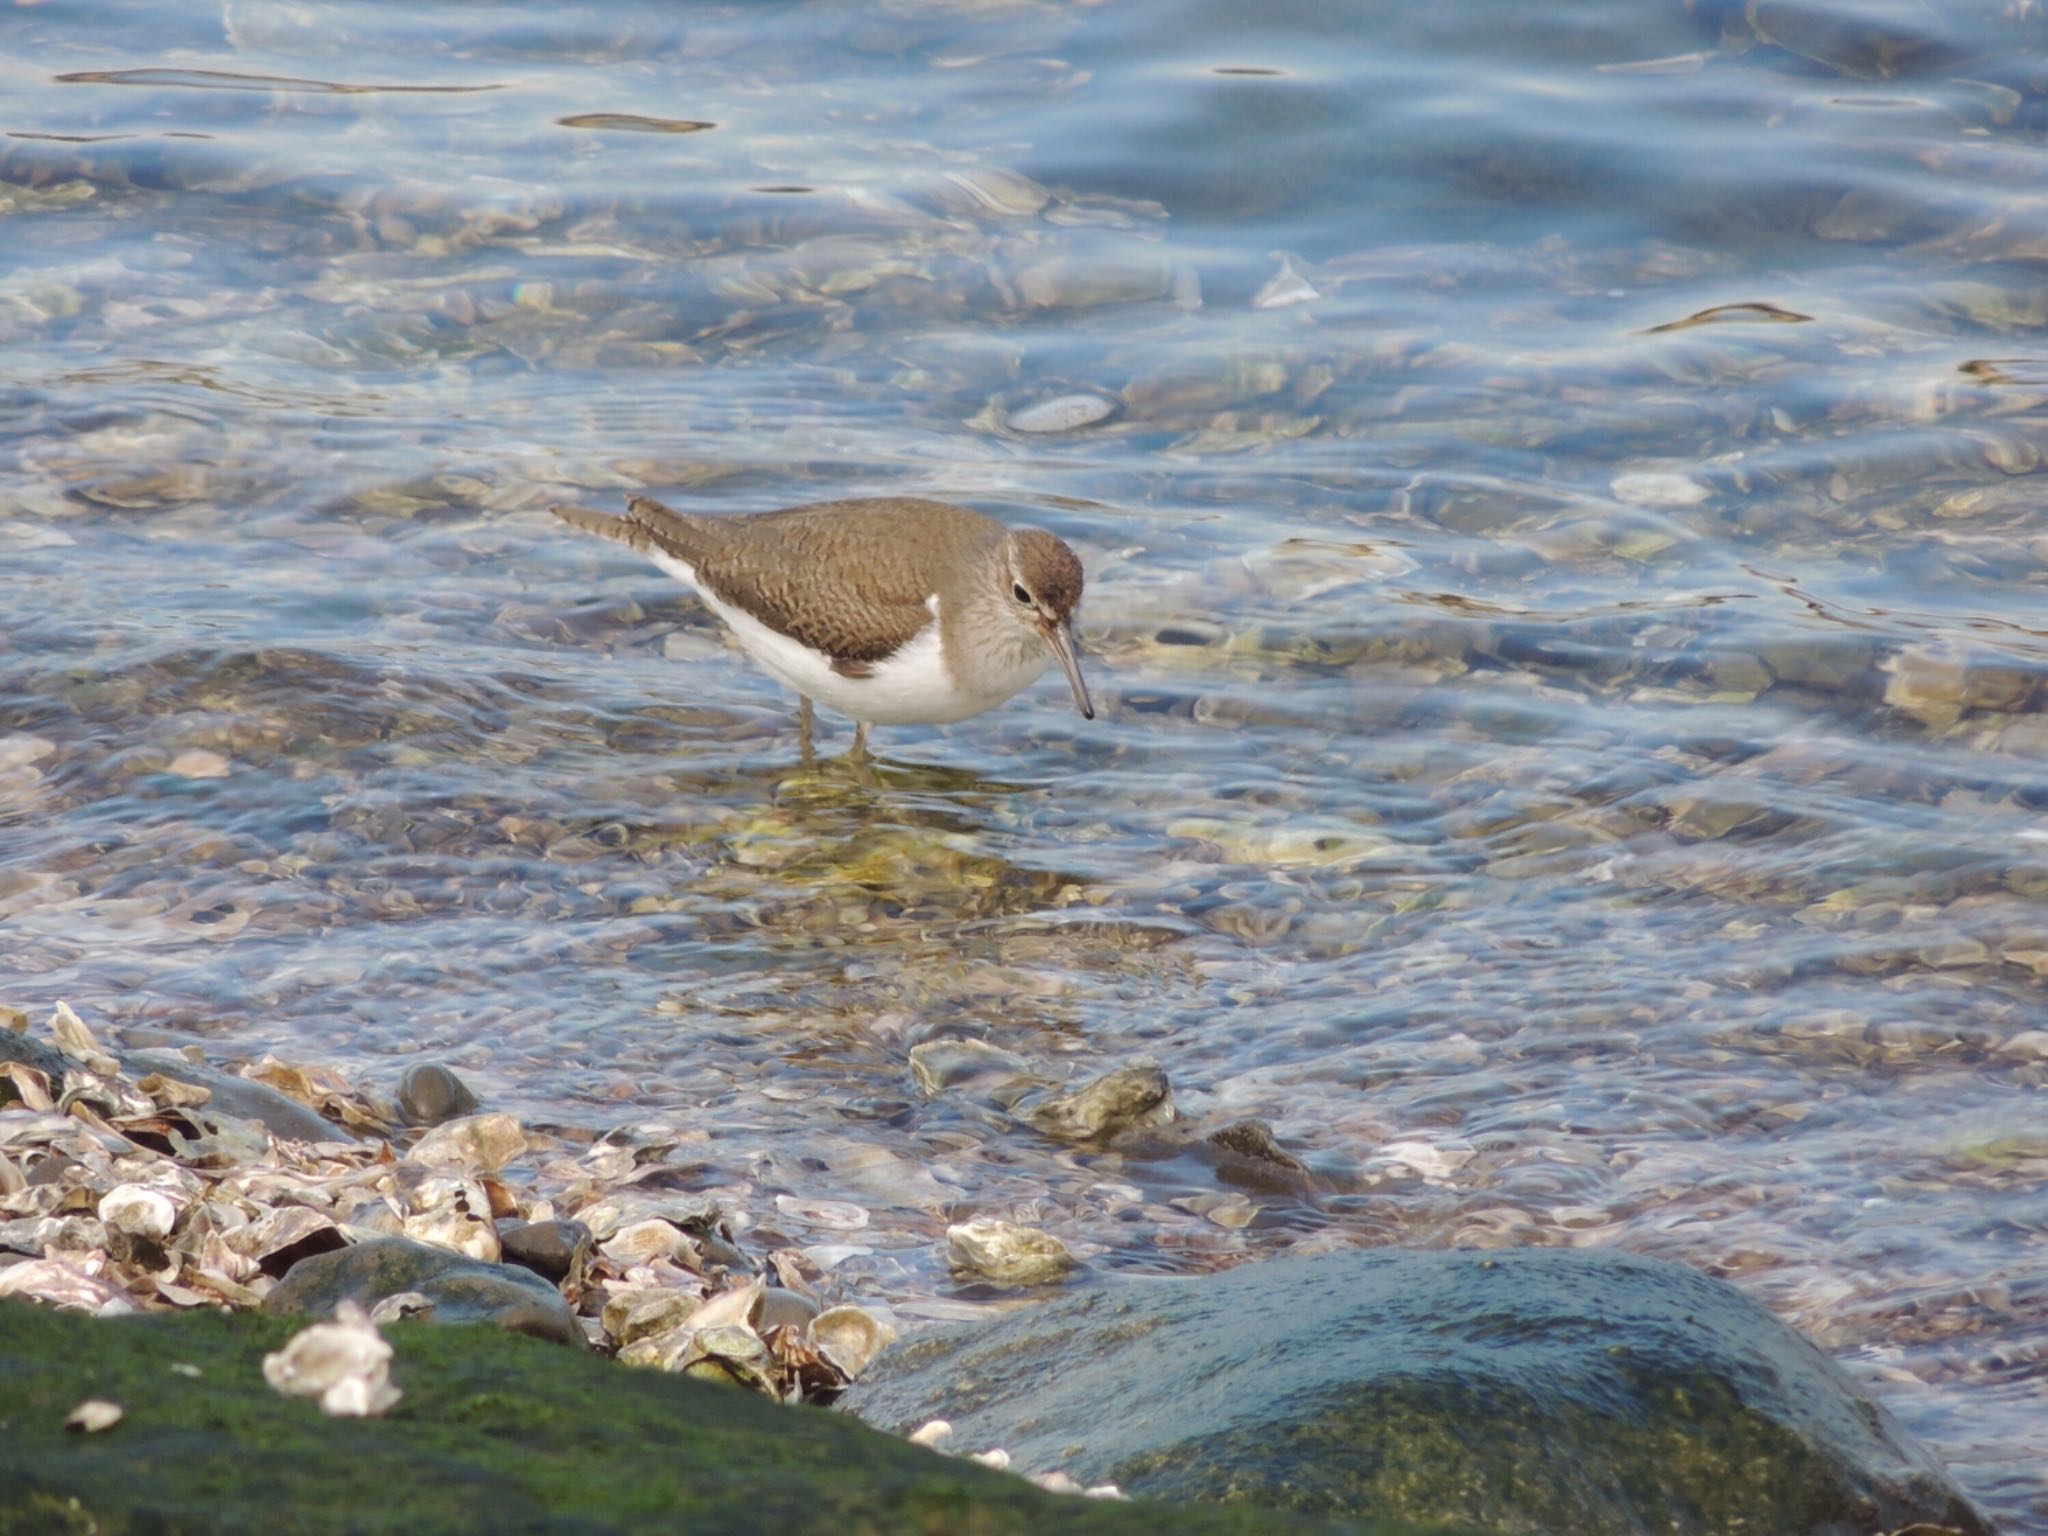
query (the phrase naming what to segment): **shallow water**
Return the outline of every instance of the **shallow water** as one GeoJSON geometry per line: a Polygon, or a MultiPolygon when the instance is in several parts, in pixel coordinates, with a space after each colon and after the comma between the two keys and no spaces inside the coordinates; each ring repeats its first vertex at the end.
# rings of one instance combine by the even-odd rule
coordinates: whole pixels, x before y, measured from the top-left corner
{"type": "Polygon", "coordinates": [[[588,1131],[655,1118],[688,1127],[693,1180],[731,1196],[754,1248],[808,1246],[848,1293],[926,1317],[974,1303],[944,1272],[945,1222],[986,1211],[1058,1231],[1102,1269],[1188,1269],[1299,1247],[1392,1243],[1610,1244],[1707,1266],[1814,1334],[1945,1456],[1974,1497],[2015,1531],[2046,1531],[2048,904],[2048,286],[2048,22],[2032,4],[1232,6],[1141,0],[652,7],[48,3],[0,16],[0,935],[9,1003],[71,1002],[102,1027],[345,1065],[386,1083],[422,1056],[452,1061],[501,1108],[588,1131]],[[1102,718],[1082,722],[1058,678],[963,726],[878,732],[877,783],[797,766],[791,706],[661,574],[545,515],[642,487],[696,509],[743,510],[855,493],[942,495],[1061,532],[1090,571],[1081,629],[1102,718]],[[1096,1154],[1052,1143],[972,1086],[924,1098],[908,1050],[952,1035],[986,1038],[1056,1080],[1155,1056],[1198,1129],[1259,1115],[1335,1192],[1248,1200],[1197,1159],[1096,1154]]]}

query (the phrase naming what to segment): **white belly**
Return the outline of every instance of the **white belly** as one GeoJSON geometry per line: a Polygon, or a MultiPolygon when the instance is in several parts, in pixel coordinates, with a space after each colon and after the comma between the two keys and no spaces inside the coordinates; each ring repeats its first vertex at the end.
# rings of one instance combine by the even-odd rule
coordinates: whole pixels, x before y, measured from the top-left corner
{"type": "Polygon", "coordinates": [[[850,677],[834,671],[828,657],[769,627],[697,586],[691,566],[672,556],[656,553],[651,557],[660,568],[694,588],[707,607],[725,622],[746,653],[769,674],[799,694],[858,721],[881,725],[949,723],[971,717],[1007,700],[1042,675],[1054,658],[1042,644],[1001,658],[992,666],[978,668],[972,687],[957,687],[943,664],[936,595],[926,600],[934,618],[912,641],[863,677],[850,677]]]}

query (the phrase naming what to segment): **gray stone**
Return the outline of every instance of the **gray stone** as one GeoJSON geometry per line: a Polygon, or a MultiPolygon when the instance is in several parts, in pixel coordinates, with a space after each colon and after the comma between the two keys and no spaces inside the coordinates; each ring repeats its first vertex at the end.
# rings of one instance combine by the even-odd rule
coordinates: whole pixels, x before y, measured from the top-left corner
{"type": "Polygon", "coordinates": [[[357,1140],[353,1133],[270,1086],[206,1064],[195,1063],[178,1050],[154,1048],[132,1051],[123,1060],[124,1069],[137,1078],[154,1073],[178,1082],[207,1089],[213,1097],[198,1112],[202,1119],[209,1112],[256,1124],[279,1138],[311,1142],[357,1140]]]}
{"type": "Polygon", "coordinates": [[[370,1311],[388,1297],[415,1291],[431,1303],[431,1319],[454,1322],[491,1322],[506,1329],[583,1348],[587,1341],[573,1311],[553,1285],[527,1269],[477,1260],[453,1251],[397,1237],[376,1238],[298,1262],[264,1301],[263,1310],[271,1315],[329,1317],[342,1300],[354,1300],[370,1311]]]}
{"type": "Polygon", "coordinates": [[[557,1284],[570,1277],[588,1257],[593,1245],[592,1231],[584,1222],[558,1219],[506,1227],[499,1234],[504,1258],[557,1284]]]}
{"type": "Polygon", "coordinates": [[[1303,1162],[1280,1147],[1267,1121],[1249,1118],[1227,1124],[1203,1138],[1220,1182],[1264,1193],[1297,1194],[1316,1189],[1319,1181],[1303,1162]]]}
{"type": "Polygon", "coordinates": [[[413,1065],[403,1074],[397,1092],[397,1106],[406,1124],[431,1127],[473,1112],[480,1104],[475,1095],[451,1069],[439,1063],[430,1062],[413,1065]]]}
{"type": "Polygon", "coordinates": [[[1989,1532],[1935,1460],[1819,1350],[1728,1284],[1676,1264],[1611,1253],[1529,1249],[1510,1253],[1362,1251],[1252,1265],[1198,1279],[1136,1281],[1050,1302],[999,1322],[915,1339],[884,1356],[846,1401],[866,1421],[901,1432],[943,1417],[959,1446],[1002,1446],[1023,1472],[1064,1471],[1085,1485],[1112,1480],[1133,1496],[1275,1505],[1322,1515],[1387,1517],[1515,1533],[1569,1531],[1578,1536],[1698,1535],[1743,1530],[1786,1536],[1889,1532],[1921,1522],[1952,1532],[1989,1532]]]}
{"type": "Polygon", "coordinates": [[[6,1028],[0,1028],[0,1063],[20,1063],[45,1073],[61,1084],[64,1072],[72,1063],[54,1046],[34,1037],[6,1028]]]}
{"type": "Polygon", "coordinates": [[[1037,401],[1011,412],[1007,423],[1013,431],[1028,434],[1049,434],[1066,432],[1097,423],[1112,415],[1116,408],[1114,402],[1092,394],[1075,393],[1037,401]]]}

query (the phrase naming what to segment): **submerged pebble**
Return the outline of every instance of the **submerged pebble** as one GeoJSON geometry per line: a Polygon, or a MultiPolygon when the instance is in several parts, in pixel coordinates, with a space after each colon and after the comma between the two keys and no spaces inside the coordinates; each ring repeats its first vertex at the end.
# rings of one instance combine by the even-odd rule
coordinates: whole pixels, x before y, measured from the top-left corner
{"type": "Polygon", "coordinates": [[[440,1063],[417,1063],[408,1068],[401,1079],[397,1093],[397,1102],[401,1117],[408,1124],[430,1126],[473,1112],[479,1105],[475,1095],[453,1070],[440,1063]]]}
{"type": "Polygon", "coordinates": [[[1103,421],[1116,412],[1115,403],[1100,396],[1085,394],[1067,394],[1035,402],[1012,411],[1007,418],[1007,424],[1014,431],[1027,434],[1050,434],[1071,431],[1103,421]]]}

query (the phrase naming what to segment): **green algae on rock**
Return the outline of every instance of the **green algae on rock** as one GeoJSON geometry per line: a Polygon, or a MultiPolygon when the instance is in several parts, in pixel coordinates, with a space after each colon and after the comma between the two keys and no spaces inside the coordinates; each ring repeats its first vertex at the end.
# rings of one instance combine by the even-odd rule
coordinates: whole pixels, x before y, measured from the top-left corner
{"type": "MultiPolygon", "coordinates": [[[[385,1419],[327,1419],[313,1403],[279,1398],[263,1380],[261,1358],[289,1338],[291,1323],[244,1314],[184,1312],[104,1322],[15,1302],[0,1302],[0,1487],[0,1536],[269,1536],[425,1536],[482,1531],[537,1536],[599,1536],[686,1531],[698,1536],[971,1532],[975,1536],[1121,1536],[1153,1531],[1205,1536],[1330,1532],[1331,1526],[1263,1510],[1184,1509],[1068,1498],[864,1428],[842,1416],[779,1407],[752,1394],[619,1366],[480,1325],[396,1326],[388,1332],[402,1399],[385,1419]],[[95,1435],[67,1431],[64,1421],[83,1398],[118,1404],[122,1421],[95,1435]]],[[[1384,1536],[1401,1536],[1409,1528],[1372,1526],[1384,1536]]]]}
{"type": "Polygon", "coordinates": [[[1170,1499],[1270,1504],[1333,1518],[1369,1513],[1509,1533],[1706,1536],[1741,1530],[1835,1536],[1912,1528],[1980,1536],[1991,1531],[1926,1450],[1810,1343],[1726,1283],[1680,1265],[1619,1254],[1557,1249],[1485,1253],[1367,1250],[1252,1265],[1197,1279],[1151,1279],[1058,1299],[992,1323],[924,1337],[888,1355],[847,1401],[867,1421],[904,1432],[940,1417],[965,1441],[1001,1444],[1022,1468],[1170,1499]]]}

